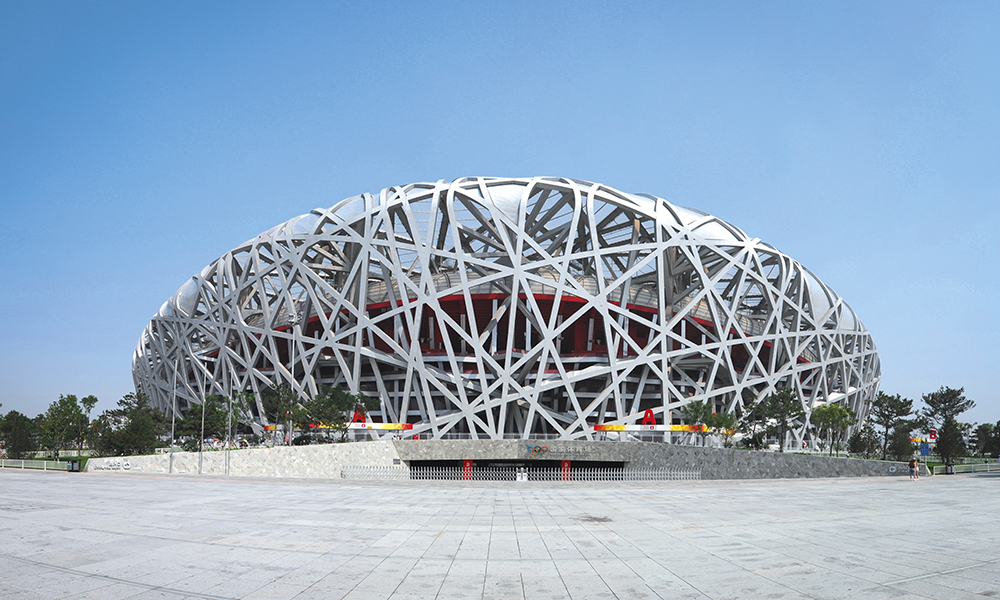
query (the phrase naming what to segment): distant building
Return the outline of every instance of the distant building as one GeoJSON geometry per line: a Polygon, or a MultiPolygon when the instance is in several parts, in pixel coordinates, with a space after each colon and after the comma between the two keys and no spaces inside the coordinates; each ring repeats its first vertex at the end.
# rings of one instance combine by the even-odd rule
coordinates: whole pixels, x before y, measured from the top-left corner
{"type": "MultiPolygon", "coordinates": [[[[427,437],[535,437],[545,434],[564,439],[598,439],[595,424],[638,424],[652,415],[658,424],[679,423],[679,408],[690,401],[708,401],[718,411],[730,411],[783,387],[793,388],[808,410],[820,403],[840,402],[862,417],[880,385],[879,357],[869,334],[850,307],[802,265],[773,247],[712,216],[651,196],[630,194],[586,181],[543,177],[531,179],[473,178],[400,186],[343,200],[334,206],[294,218],[236,247],[186,282],[152,319],[140,338],[132,363],[136,385],[164,410],[199,403],[204,395],[260,390],[283,381],[307,398],[326,383],[382,399],[372,421],[414,424],[411,433],[427,437]]],[[[807,435],[803,427],[794,434],[799,442],[807,435]]]]}

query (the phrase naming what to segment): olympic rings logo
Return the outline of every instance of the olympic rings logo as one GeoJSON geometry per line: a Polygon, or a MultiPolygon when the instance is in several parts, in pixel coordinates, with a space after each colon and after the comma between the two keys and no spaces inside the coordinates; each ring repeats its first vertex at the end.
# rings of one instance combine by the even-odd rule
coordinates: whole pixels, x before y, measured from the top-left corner
{"type": "Polygon", "coordinates": [[[527,450],[530,455],[535,456],[546,453],[550,450],[547,446],[527,446],[527,450]]]}

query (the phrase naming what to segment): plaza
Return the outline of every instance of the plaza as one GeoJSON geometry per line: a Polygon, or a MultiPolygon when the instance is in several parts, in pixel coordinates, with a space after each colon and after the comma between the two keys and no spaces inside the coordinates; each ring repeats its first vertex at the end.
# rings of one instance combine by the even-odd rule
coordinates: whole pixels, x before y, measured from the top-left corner
{"type": "Polygon", "coordinates": [[[627,483],[383,482],[138,474],[34,472],[0,468],[0,598],[271,599],[622,598],[900,598],[979,599],[1000,594],[1000,499],[998,474],[923,477],[918,483],[897,477],[627,483]]]}

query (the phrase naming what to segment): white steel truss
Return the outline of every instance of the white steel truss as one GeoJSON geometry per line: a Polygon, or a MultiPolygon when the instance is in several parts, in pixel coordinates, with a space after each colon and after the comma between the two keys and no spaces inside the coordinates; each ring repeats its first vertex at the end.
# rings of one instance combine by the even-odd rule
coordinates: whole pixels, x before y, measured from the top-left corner
{"type": "MultiPolygon", "coordinates": [[[[162,409],[184,409],[211,393],[258,392],[276,383],[287,382],[304,398],[317,393],[320,384],[332,384],[380,398],[375,420],[414,423],[413,433],[436,438],[450,433],[492,438],[552,435],[565,439],[594,439],[594,424],[636,424],[651,410],[659,423],[676,422],[679,408],[690,401],[707,401],[718,411],[730,411],[785,387],[794,388],[807,411],[822,403],[839,402],[863,417],[880,381],[879,359],[870,335],[848,305],[805,268],[785,254],[717,218],[652,196],[623,193],[604,185],[570,179],[538,177],[529,179],[473,178],[406,185],[358,196],[295,218],[233,249],[186,282],[149,323],[138,344],[133,361],[134,382],[162,409]]],[[[801,441],[807,429],[802,426],[794,435],[801,441]]]]}

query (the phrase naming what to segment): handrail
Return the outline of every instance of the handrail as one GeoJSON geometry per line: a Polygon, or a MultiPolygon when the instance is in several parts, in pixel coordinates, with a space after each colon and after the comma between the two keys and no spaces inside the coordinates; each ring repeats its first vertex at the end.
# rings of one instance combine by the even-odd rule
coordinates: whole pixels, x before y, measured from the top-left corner
{"type": "Polygon", "coordinates": [[[0,458],[0,467],[12,468],[68,471],[68,462],[60,461],[30,460],[14,459],[0,458]]]}
{"type": "MultiPolygon", "coordinates": [[[[966,473],[987,472],[1000,471],[1000,464],[994,463],[979,463],[977,464],[958,464],[952,465],[953,473],[966,473]]],[[[945,474],[948,467],[944,465],[933,466],[933,475],[945,474]]]]}
{"type": "Polygon", "coordinates": [[[416,467],[402,466],[355,466],[344,468],[341,473],[342,479],[365,480],[410,480],[495,481],[680,481],[701,479],[701,470],[646,468],[576,468],[567,470],[557,467],[475,467],[471,469],[455,466],[420,466],[416,467]],[[519,475],[526,476],[522,480],[519,475]]]}

